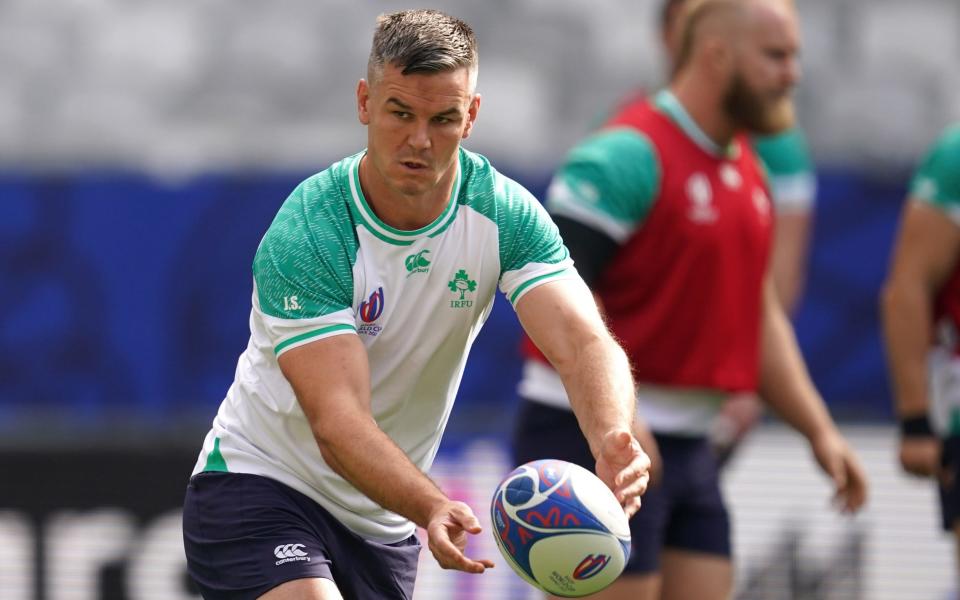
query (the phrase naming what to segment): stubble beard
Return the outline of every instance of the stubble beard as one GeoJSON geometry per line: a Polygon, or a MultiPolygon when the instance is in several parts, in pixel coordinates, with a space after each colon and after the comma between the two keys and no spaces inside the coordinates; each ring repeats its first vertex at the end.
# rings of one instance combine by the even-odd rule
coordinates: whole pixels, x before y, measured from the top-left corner
{"type": "Polygon", "coordinates": [[[770,135],[782,132],[792,127],[795,122],[795,110],[791,95],[787,94],[775,99],[767,100],[752,89],[739,73],[734,75],[723,102],[724,108],[728,115],[738,127],[744,129],[753,134],[770,135]]]}

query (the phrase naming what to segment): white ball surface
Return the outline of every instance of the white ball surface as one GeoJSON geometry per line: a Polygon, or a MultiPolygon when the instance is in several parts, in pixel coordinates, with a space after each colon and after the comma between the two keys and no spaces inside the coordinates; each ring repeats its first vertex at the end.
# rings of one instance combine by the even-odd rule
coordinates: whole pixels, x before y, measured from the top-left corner
{"type": "Polygon", "coordinates": [[[592,473],[574,464],[554,459],[546,459],[521,465],[503,480],[496,490],[491,506],[494,535],[501,552],[515,572],[532,585],[557,596],[578,597],[594,593],[610,585],[621,573],[629,557],[630,533],[626,515],[610,489],[592,473]]]}

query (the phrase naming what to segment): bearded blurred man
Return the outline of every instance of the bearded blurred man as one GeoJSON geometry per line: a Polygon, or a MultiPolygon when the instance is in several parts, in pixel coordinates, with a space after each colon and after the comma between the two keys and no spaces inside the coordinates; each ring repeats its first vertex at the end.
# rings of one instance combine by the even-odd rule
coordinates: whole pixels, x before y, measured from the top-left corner
{"type": "MultiPolygon", "coordinates": [[[[808,374],[774,285],[770,259],[774,215],[768,181],[749,139],[750,135],[775,133],[793,125],[792,90],[798,79],[799,32],[792,4],[782,0],[691,0],[686,6],[676,64],[669,87],[642,103],[629,105],[571,151],[549,188],[547,204],[579,271],[599,299],[611,329],[627,349],[638,384],[638,411],[657,441],[643,446],[661,468],[660,483],[650,488],[631,524],[633,549],[625,575],[597,598],[720,600],[729,597],[733,588],[729,519],[719,487],[717,462],[707,435],[720,408],[732,395],[756,393],[809,441],[820,466],[834,482],[839,503],[847,511],[857,510],[866,500],[867,483],[861,466],[837,429],[808,374]]],[[[549,456],[589,465],[592,459],[556,374],[531,348],[520,387],[523,402],[514,439],[517,463],[549,456]]]]}

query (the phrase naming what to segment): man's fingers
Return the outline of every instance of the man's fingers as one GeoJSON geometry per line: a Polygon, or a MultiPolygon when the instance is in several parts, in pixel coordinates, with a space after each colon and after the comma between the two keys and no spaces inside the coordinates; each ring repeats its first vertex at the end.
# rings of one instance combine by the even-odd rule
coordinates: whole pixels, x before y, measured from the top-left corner
{"type": "Polygon", "coordinates": [[[455,569],[470,573],[483,573],[485,569],[494,567],[494,563],[488,559],[474,560],[467,557],[463,551],[466,544],[466,533],[476,534],[482,531],[479,521],[467,505],[460,503],[453,503],[445,508],[443,515],[438,515],[435,522],[431,523],[428,527],[429,548],[440,566],[445,569],[455,569]]]}
{"type": "Polygon", "coordinates": [[[851,511],[851,503],[852,499],[851,494],[852,490],[848,483],[847,475],[842,460],[838,458],[830,466],[830,470],[829,474],[833,480],[835,492],[834,495],[834,503],[838,505],[844,513],[851,511]]]}
{"type": "Polygon", "coordinates": [[[624,505],[624,511],[628,519],[630,518],[640,510],[641,506],[641,498],[638,496],[634,497],[624,505]]]}
{"type": "Polygon", "coordinates": [[[651,464],[650,457],[641,451],[639,456],[635,457],[627,467],[623,469],[615,476],[614,483],[618,487],[628,484],[648,474],[651,464]]]}
{"type": "Polygon", "coordinates": [[[845,513],[851,513],[856,511],[864,504],[865,497],[861,489],[853,488],[838,490],[835,496],[834,502],[841,511],[845,513]]]}
{"type": "Polygon", "coordinates": [[[848,481],[847,472],[842,457],[838,457],[831,466],[831,476],[837,490],[846,490],[848,481]]]}
{"type": "Polygon", "coordinates": [[[649,474],[644,474],[624,486],[616,488],[615,495],[618,501],[622,504],[631,499],[641,496],[645,493],[649,483],[649,474]]]}
{"type": "Polygon", "coordinates": [[[840,461],[839,472],[834,478],[836,485],[836,492],[833,500],[843,512],[851,513],[857,511],[866,502],[867,486],[866,477],[859,465],[851,456],[843,456],[840,461]]]}
{"type": "MultiPolygon", "coordinates": [[[[813,442],[815,455],[823,470],[833,482],[835,491],[833,498],[834,505],[844,512],[854,512],[865,504],[867,497],[868,486],[866,474],[852,450],[837,433],[823,438],[819,438],[813,442]]],[[[901,444],[901,461],[910,449],[901,444]]]]}
{"type": "Polygon", "coordinates": [[[605,438],[603,448],[597,462],[597,473],[613,491],[618,501],[629,516],[635,512],[639,506],[638,497],[644,493],[649,485],[651,460],[634,436],[625,430],[610,431],[605,438]]]}
{"type": "Polygon", "coordinates": [[[452,515],[464,530],[471,534],[478,534],[482,532],[482,528],[479,521],[473,513],[468,509],[464,510],[457,510],[452,513],[452,515]]]}
{"type": "Polygon", "coordinates": [[[465,556],[461,550],[448,538],[444,532],[436,536],[430,535],[430,549],[435,558],[440,566],[445,569],[455,569],[471,573],[481,573],[487,568],[493,566],[491,562],[487,560],[481,561],[474,561],[465,556]]]}
{"type": "Polygon", "coordinates": [[[866,503],[868,486],[865,473],[857,462],[850,465],[850,472],[847,478],[847,486],[851,489],[850,498],[848,505],[851,512],[859,509],[866,503]]]}

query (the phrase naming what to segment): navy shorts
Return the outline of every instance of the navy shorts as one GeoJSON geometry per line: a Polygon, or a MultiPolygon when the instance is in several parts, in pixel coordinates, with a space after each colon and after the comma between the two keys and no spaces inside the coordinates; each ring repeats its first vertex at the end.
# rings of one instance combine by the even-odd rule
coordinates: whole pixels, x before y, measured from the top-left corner
{"type": "Polygon", "coordinates": [[[941,504],[942,522],[944,530],[952,531],[954,526],[960,518],[960,478],[960,436],[950,436],[943,440],[941,460],[941,475],[939,479],[939,492],[941,504]]]}
{"type": "MultiPolygon", "coordinates": [[[[624,572],[638,574],[654,573],[659,570],[661,549],[666,548],[730,557],[730,520],[720,492],[717,461],[706,438],[655,435],[663,463],[662,477],[658,485],[649,488],[642,498],[642,507],[630,520],[632,551],[624,572]]],[[[596,464],[573,412],[523,400],[513,436],[514,460],[518,464],[545,458],[561,459],[578,464],[594,473],[596,464]]]]}
{"type": "Polygon", "coordinates": [[[272,479],[255,475],[215,472],[207,472],[191,477],[184,502],[183,529],[188,571],[206,600],[235,600],[254,599],[284,582],[304,578],[324,578],[334,580],[344,598],[363,600],[412,598],[421,543],[414,536],[395,544],[383,544],[363,539],[350,531],[310,498],[272,479]]]}

